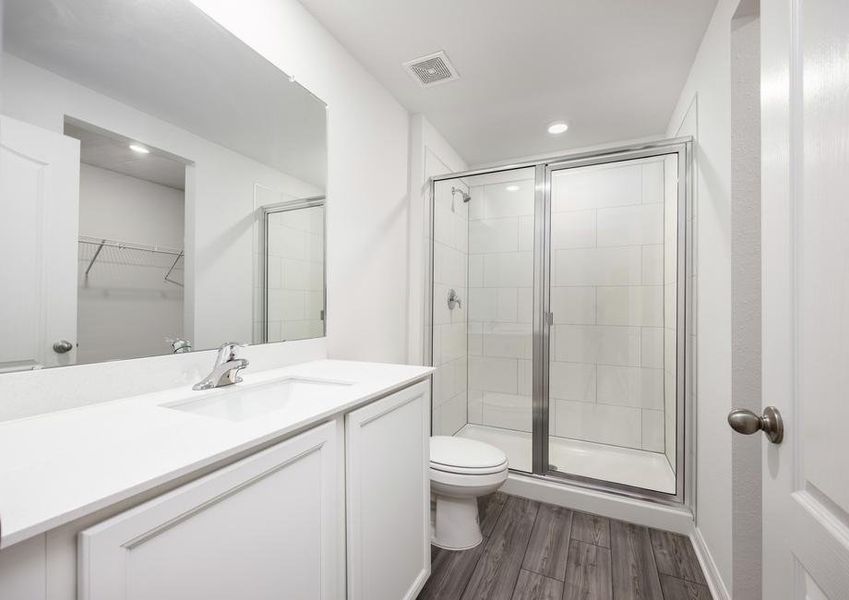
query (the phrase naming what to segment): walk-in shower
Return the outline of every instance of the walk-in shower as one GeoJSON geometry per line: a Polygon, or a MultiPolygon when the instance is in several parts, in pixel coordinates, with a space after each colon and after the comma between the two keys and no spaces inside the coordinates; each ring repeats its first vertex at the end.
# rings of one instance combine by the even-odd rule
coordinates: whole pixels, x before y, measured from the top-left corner
{"type": "Polygon", "coordinates": [[[430,279],[432,283],[425,351],[435,367],[432,433],[475,438],[505,450],[512,470],[635,496],[680,502],[684,500],[687,407],[688,221],[690,141],[680,139],[507,167],[434,177],[431,190],[430,279]]]}

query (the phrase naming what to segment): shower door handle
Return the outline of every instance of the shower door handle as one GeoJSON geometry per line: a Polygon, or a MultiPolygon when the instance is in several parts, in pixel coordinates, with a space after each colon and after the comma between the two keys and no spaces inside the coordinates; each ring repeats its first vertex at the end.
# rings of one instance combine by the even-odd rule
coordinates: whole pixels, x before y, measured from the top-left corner
{"type": "Polygon", "coordinates": [[[776,444],[780,444],[783,439],[783,422],[779,410],[772,406],[765,407],[761,417],[749,410],[743,409],[733,409],[729,414],[727,418],[729,425],[737,432],[746,435],[750,435],[762,430],[766,435],[770,442],[776,444]]]}

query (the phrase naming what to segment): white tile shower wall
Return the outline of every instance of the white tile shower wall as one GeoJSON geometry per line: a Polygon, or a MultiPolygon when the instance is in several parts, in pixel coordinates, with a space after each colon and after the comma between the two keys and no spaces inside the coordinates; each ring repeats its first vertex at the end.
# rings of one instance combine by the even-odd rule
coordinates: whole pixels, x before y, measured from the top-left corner
{"type": "Polygon", "coordinates": [[[433,310],[433,364],[436,368],[433,382],[433,409],[432,426],[434,435],[452,435],[466,424],[468,405],[467,380],[469,367],[468,354],[468,329],[467,316],[470,304],[467,291],[469,226],[468,219],[468,204],[463,202],[459,194],[452,195],[452,186],[467,191],[465,184],[455,181],[441,181],[435,187],[434,211],[433,310]],[[459,296],[461,304],[450,310],[447,301],[451,288],[459,296]]]}
{"type": "Polygon", "coordinates": [[[555,320],[551,330],[550,394],[552,435],[660,452],[665,451],[664,418],[664,322],[664,163],[659,159],[564,171],[553,174],[551,232],[552,256],[552,282],[550,304],[555,320]]]}
{"type": "Polygon", "coordinates": [[[468,248],[469,256],[469,374],[468,421],[473,423],[529,432],[532,424],[531,379],[533,295],[533,240],[534,186],[532,170],[507,174],[498,174],[471,187],[468,248]]]}

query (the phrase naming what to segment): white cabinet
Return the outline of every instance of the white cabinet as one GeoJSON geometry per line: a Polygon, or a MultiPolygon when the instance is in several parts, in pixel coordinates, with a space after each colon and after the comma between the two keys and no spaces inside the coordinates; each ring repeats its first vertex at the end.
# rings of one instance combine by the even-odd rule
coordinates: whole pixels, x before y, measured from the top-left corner
{"type": "Polygon", "coordinates": [[[422,382],[352,412],[346,416],[346,449],[348,600],[398,600],[415,598],[430,573],[429,414],[429,382],[422,382]]]}
{"type": "Polygon", "coordinates": [[[343,600],[398,600],[415,598],[430,572],[429,419],[429,382],[423,381],[379,399],[187,483],[140,504],[109,507],[0,551],[0,600],[343,600]]]}
{"type": "Polygon", "coordinates": [[[335,422],[324,424],[222,469],[88,529],[79,535],[79,599],[84,600],[140,600],[177,598],[181,600],[284,599],[339,599],[345,594],[340,588],[342,529],[339,496],[341,489],[338,464],[340,453],[335,422]]]}

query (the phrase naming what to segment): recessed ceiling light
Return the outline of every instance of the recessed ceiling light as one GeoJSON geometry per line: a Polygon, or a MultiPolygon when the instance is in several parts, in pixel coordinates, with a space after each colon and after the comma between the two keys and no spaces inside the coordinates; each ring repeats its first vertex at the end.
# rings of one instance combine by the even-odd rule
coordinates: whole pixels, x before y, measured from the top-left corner
{"type": "Polygon", "coordinates": [[[548,126],[548,132],[553,135],[558,135],[563,133],[568,130],[568,126],[565,122],[561,121],[556,122],[552,123],[548,126]]]}
{"type": "Polygon", "coordinates": [[[513,185],[508,185],[506,188],[507,191],[512,192],[518,191],[520,188],[520,186],[519,185],[511,184],[513,185]]]}
{"type": "Polygon", "coordinates": [[[129,148],[133,151],[142,154],[147,154],[151,151],[145,147],[139,144],[134,143],[129,145],[129,148]]]}

